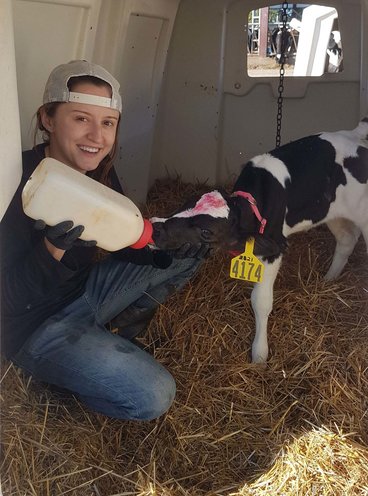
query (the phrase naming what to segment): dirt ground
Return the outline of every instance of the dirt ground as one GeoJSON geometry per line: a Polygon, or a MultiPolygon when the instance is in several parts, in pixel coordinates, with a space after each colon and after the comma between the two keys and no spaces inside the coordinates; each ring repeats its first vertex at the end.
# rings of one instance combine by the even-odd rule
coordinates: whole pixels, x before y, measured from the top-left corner
{"type": "MultiPolygon", "coordinates": [[[[247,54],[247,66],[248,74],[253,77],[278,77],[280,73],[280,66],[276,61],[275,57],[261,57],[255,54],[247,54]]],[[[294,64],[288,61],[284,67],[285,71],[285,75],[289,76],[293,75],[294,64]]]]}

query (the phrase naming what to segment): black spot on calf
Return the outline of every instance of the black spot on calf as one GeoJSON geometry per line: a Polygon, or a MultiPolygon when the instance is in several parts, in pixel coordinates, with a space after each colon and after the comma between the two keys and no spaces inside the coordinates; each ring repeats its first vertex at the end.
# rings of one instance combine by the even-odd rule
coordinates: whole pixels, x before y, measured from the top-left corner
{"type": "Polygon", "coordinates": [[[344,160],[344,166],[352,175],[358,182],[363,183],[367,183],[368,179],[368,149],[363,147],[359,146],[357,150],[357,157],[349,157],[344,160]]]}

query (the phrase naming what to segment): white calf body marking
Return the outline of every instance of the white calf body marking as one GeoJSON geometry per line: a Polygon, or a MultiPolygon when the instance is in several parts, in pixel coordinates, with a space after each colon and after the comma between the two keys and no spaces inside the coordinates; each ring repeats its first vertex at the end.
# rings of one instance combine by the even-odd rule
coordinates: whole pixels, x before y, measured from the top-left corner
{"type": "MultiPolygon", "coordinates": [[[[340,131],[342,132],[337,133],[327,132],[320,134],[320,138],[327,141],[334,147],[336,152],[336,156],[335,160],[339,165],[343,166],[344,159],[351,157],[358,157],[357,151],[358,147],[357,138],[352,137],[351,133],[340,131]]],[[[361,140],[360,146],[367,147],[368,145],[367,140],[361,140]]]]}
{"type": "Polygon", "coordinates": [[[290,175],[286,166],[281,160],[274,157],[268,153],[259,155],[251,159],[251,161],[254,167],[265,169],[277,179],[281,185],[285,188],[287,180],[290,180],[290,175]]]}

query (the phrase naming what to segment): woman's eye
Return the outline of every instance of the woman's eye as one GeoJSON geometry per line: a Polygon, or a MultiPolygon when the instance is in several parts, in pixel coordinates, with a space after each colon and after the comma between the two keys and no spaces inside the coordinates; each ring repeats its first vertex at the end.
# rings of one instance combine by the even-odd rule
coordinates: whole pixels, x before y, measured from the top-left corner
{"type": "Polygon", "coordinates": [[[104,125],[108,127],[112,127],[114,126],[114,122],[112,121],[106,121],[105,120],[104,125]]]}
{"type": "Polygon", "coordinates": [[[83,122],[87,122],[87,118],[83,116],[79,116],[78,115],[77,120],[83,122]]]}

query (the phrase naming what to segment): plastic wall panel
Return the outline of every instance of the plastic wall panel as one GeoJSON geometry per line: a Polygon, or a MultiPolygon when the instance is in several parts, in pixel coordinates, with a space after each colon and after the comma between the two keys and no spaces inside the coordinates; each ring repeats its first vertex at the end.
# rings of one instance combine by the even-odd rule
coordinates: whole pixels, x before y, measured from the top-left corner
{"type": "Polygon", "coordinates": [[[124,97],[124,113],[120,129],[120,161],[122,165],[119,170],[127,195],[139,201],[144,201],[148,189],[153,138],[159,91],[162,77],[162,72],[157,73],[156,66],[166,54],[162,45],[162,41],[168,28],[168,20],[161,17],[153,17],[131,13],[129,20],[122,57],[124,61],[124,69],[121,77],[122,93],[124,97]]]}
{"type": "Polygon", "coordinates": [[[13,7],[14,29],[18,86],[21,123],[22,149],[29,149],[33,144],[33,130],[34,124],[33,117],[36,111],[41,104],[44,85],[50,72],[56,65],[78,58],[91,59],[93,52],[94,42],[101,0],[36,0],[16,0],[12,2],[13,7]]]}
{"type": "MultiPolygon", "coordinates": [[[[170,48],[159,117],[160,125],[156,136],[153,169],[154,177],[178,173],[187,181],[200,180],[211,184],[228,182],[233,175],[239,173],[239,167],[254,155],[268,151],[275,146],[278,85],[278,77],[248,77],[246,70],[246,51],[247,36],[245,28],[249,11],[275,2],[260,0],[201,0],[200,4],[194,0],[182,0],[180,6],[170,48]]],[[[337,74],[326,73],[319,77],[302,77],[286,78],[284,88],[283,118],[281,139],[283,143],[309,134],[326,130],[348,129],[354,127],[361,116],[368,112],[366,90],[368,50],[367,45],[367,0],[326,0],[318,3],[336,8],[338,12],[344,55],[344,71],[337,74]]]]}
{"type": "Polygon", "coordinates": [[[0,102],[1,106],[0,129],[0,146],[2,155],[0,171],[0,219],[2,218],[15,192],[21,177],[21,146],[16,73],[13,28],[12,17],[11,0],[0,0],[0,65],[1,69],[0,86],[0,102]]]}
{"type": "Polygon", "coordinates": [[[208,180],[212,184],[216,179],[216,166],[218,155],[218,146],[222,125],[220,120],[222,96],[223,35],[225,7],[225,0],[202,0],[198,3],[194,0],[182,0],[178,12],[175,26],[170,45],[163,89],[161,96],[157,133],[155,138],[152,177],[165,176],[168,172],[174,175],[178,172],[185,181],[208,180]]]}

